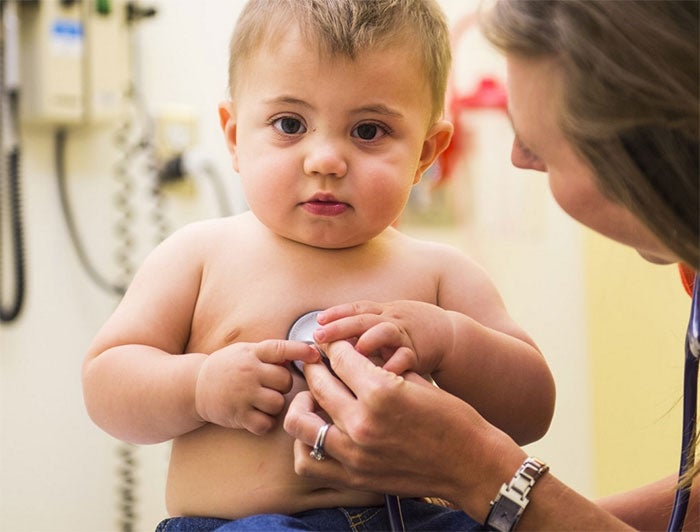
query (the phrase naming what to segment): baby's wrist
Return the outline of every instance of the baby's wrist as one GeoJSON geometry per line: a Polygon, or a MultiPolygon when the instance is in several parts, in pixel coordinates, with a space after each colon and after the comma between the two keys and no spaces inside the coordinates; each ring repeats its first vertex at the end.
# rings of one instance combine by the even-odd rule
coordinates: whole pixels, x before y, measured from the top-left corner
{"type": "Polygon", "coordinates": [[[202,354],[200,358],[193,363],[192,368],[192,384],[189,388],[191,391],[190,400],[192,417],[195,422],[202,425],[208,422],[205,415],[202,412],[204,408],[202,396],[202,392],[200,378],[202,374],[203,367],[207,359],[207,355],[202,354]]]}
{"type": "Polygon", "coordinates": [[[442,353],[442,360],[446,361],[454,357],[458,346],[458,338],[465,333],[465,328],[469,326],[467,323],[463,323],[466,317],[462,314],[454,311],[444,311],[447,318],[445,326],[441,328],[441,333],[439,339],[440,352],[442,353]]]}

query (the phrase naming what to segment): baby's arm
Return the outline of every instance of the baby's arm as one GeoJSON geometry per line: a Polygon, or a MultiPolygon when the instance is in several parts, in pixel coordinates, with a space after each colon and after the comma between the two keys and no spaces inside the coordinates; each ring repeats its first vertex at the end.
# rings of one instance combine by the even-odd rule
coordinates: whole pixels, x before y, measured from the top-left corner
{"type": "Polygon", "coordinates": [[[468,402],[487,419],[522,444],[536,440],[546,432],[553,414],[555,392],[551,373],[533,341],[510,317],[494,285],[482,268],[456,250],[442,249],[437,260],[444,266],[441,276],[437,305],[413,301],[395,301],[390,303],[360,302],[330,308],[319,316],[319,322],[323,327],[315,333],[319,343],[357,336],[356,348],[366,355],[379,352],[387,361],[385,368],[400,373],[408,369],[421,374],[430,373],[440,387],[468,402]]]}
{"type": "Polygon", "coordinates": [[[185,353],[203,273],[203,258],[212,239],[207,236],[211,228],[199,223],[178,232],[154,250],[141,267],[121,303],[99,332],[89,348],[83,367],[83,391],[88,412],[95,423],[117,438],[136,443],[154,443],[168,440],[193,430],[208,422],[234,428],[245,428],[259,434],[270,429],[284,402],[280,396],[291,388],[291,375],[281,364],[289,357],[312,361],[317,357],[313,349],[305,344],[273,340],[252,344],[233,344],[208,355],[204,353],[185,353]]]}

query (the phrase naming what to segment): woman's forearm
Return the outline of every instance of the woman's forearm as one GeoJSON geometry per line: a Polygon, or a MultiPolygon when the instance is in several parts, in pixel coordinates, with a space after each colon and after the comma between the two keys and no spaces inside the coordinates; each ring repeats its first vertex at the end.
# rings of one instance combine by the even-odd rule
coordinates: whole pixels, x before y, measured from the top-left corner
{"type": "MultiPolygon", "coordinates": [[[[665,530],[669,521],[677,483],[677,475],[673,475],[645,486],[626,492],[608,496],[597,501],[599,505],[633,527],[640,530],[665,530]]],[[[697,480],[692,490],[685,522],[684,530],[700,530],[700,487],[697,480]]]]}

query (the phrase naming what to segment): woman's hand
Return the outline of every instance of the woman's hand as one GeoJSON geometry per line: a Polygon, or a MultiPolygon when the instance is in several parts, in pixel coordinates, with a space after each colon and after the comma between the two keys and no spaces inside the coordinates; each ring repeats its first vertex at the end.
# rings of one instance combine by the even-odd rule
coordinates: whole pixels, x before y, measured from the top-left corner
{"type": "Polygon", "coordinates": [[[406,496],[438,496],[455,503],[476,519],[485,519],[489,503],[504,480],[510,478],[526,455],[507,435],[486,422],[474,409],[459,399],[439,389],[412,372],[399,376],[375,365],[345,341],[329,344],[327,352],[334,370],[346,385],[334,378],[323,364],[305,364],[304,370],[310,390],[298,394],[293,400],[285,419],[284,428],[295,440],[295,470],[299,475],[319,478],[334,485],[406,496]],[[316,412],[323,409],[335,423],[328,430],[324,447],[327,457],[323,462],[308,456],[319,429],[326,422],[316,412]]]}
{"type": "MultiPolygon", "coordinates": [[[[503,483],[509,482],[527,455],[511,438],[487,422],[468,404],[431,384],[412,372],[399,376],[375,365],[347,342],[339,341],[328,346],[327,352],[334,370],[346,385],[331,374],[324,364],[305,364],[304,371],[310,390],[299,393],[293,400],[284,421],[284,429],[296,440],[294,445],[295,471],[301,476],[318,478],[330,485],[405,496],[437,496],[449,501],[478,521],[484,523],[493,499],[503,483]],[[326,421],[317,414],[321,408],[334,423],[328,430],[324,445],[325,459],[319,462],[308,455],[319,431],[326,421]]],[[[519,524],[523,530],[623,530],[629,528],[614,516],[564,485],[550,472],[539,480],[530,494],[530,502],[519,524]]]]}

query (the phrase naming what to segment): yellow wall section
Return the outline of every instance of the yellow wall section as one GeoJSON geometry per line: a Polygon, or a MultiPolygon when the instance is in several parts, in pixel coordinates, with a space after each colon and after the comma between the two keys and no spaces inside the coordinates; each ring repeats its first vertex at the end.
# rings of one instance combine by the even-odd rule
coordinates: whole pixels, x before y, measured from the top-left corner
{"type": "Polygon", "coordinates": [[[677,471],[680,446],[683,349],[690,299],[682,288],[676,266],[656,266],[645,261],[634,251],[588,231],[584,238],[586,310],[590,343],[590,378],[593,403],[593,434],[594,490],[596,495],[604,495],[624,490],[647,483],[677,471]]]}

